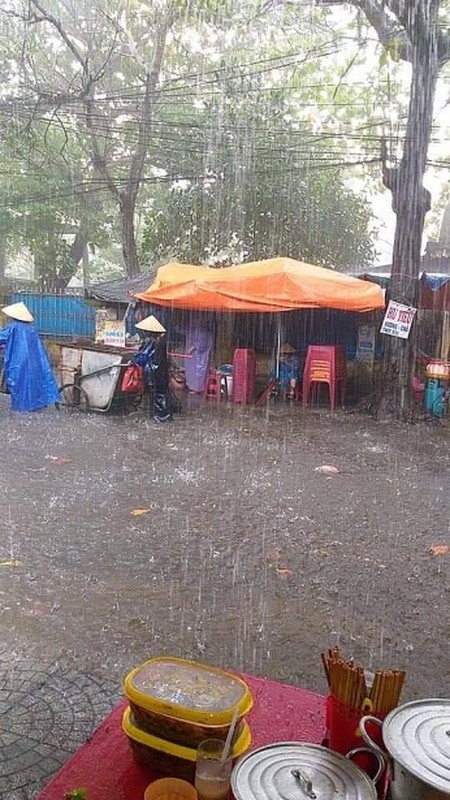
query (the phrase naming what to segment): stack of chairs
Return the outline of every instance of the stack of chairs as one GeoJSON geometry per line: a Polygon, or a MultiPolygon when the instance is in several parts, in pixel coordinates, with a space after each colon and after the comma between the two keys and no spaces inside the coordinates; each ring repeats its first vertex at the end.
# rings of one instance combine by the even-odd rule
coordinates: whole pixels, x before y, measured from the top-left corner
{"type": "Polygon", "coordinates": [[[346,385],[346,360],[345,351],[342,346],[332,346],[312,345],[308,347],[303,376],[303,406],[307,407],[311,392],[313,399],[317,402],[321,385],[325,384],[328,388],[331,411],[334,411],[339,398],[342,405],[344,404],[346,385]]]}

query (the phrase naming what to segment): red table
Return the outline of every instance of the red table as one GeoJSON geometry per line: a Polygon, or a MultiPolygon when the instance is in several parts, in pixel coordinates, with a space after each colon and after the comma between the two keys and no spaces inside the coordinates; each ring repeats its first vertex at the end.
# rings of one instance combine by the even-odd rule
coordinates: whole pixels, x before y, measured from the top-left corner
{"type": "MultiPolygon", "coordinates": [[[[80,787],[86,787],[88,800],[142,800],[145,787],[156,777],[149,769],[139,766],[134,760],[126,737],[121,728],[121,717],[127,702],[123,701],[108,715],[89,741],[84,744],[62,768],[38,796],[35,800],[62,800],[64,793],[80,787]]],[[[325,698],[298,688],[247,675],[243,675],[251,690],[254,698],[254,706],[248,717],[252,733],[252,748],[278,741],[307,741],[320,744],[325,732],[325,698]]]]}

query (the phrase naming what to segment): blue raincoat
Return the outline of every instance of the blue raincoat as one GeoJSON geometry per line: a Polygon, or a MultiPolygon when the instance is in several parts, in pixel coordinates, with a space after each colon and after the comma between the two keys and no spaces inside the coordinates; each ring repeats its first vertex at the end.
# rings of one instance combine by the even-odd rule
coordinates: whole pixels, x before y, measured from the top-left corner
{"type": "Polygon", "coordinates": [[[5,383],[11,397],[11,410],[24,412],[33,411],[59,402],[59,393],[46,350],[33,324],[14,320],[0,331],[0,346],[5,346],[4,363],[5,383]]]}
{"type": "Polygon", "coordinates": [[[146,335],[139,352],[132,358],[132,363],[142,367],[144,371],[144,382],[148,388],[149,398],[149,414],[163,423],[173,418],[170,401],[168,363],[165,337],[154,338],[151,333],[146,335]]]}
{"type": "MultiPolygon", "coordinates": [[[[293,353],[280,357],[279,364],[278,380],[279,380],[281,387],[283,391],[289,391],[291,387],[291,380],[300,381],[300,363],[298,358],[293,353]]],[[[277,378],[276,370],[275,365],[268,376],[272,379],[277,378]]]]}

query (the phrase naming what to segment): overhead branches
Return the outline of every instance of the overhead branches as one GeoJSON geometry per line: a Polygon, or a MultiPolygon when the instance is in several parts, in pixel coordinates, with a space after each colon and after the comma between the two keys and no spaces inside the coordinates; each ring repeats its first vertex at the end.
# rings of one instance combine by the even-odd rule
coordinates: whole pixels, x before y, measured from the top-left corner
{"type": "MultiPolygon", "coordinates": [[[[433,27],[433,34],[436,38],[437,58],[440,67],[450,58],[450,32],[439,25],[438,16],[440,4],[439,0],[425,0],[418,2],[403,0],[348,0],[352,5],[364,12],[365,16],[376,32],[381,44],[397,58],[408,61],[412,61],[414,44],[420,39],[427,40],[430,30],[430,22],[433,27]]],[[[328,0],[317,0],[318,4],[325,4],[328,0]]]]}

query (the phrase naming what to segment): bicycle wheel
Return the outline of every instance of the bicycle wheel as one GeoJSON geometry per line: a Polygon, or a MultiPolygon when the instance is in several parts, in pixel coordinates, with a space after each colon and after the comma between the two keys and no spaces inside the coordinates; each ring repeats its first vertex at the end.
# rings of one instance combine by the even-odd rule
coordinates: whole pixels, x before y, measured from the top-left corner
{"type": "Polygon", "coordinates": [[[87,394],[83,388],[73,383],[63,385],[60,389],[60,400],[59,405],[70,410],[74,410],[87,411],[89,408],[89,402],[87,394]]]}

